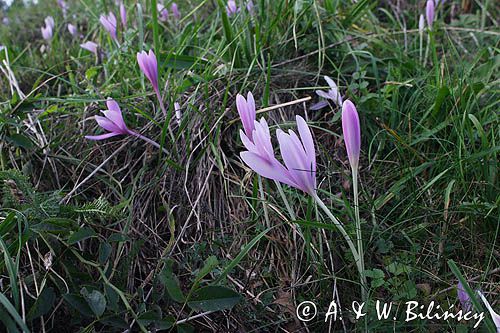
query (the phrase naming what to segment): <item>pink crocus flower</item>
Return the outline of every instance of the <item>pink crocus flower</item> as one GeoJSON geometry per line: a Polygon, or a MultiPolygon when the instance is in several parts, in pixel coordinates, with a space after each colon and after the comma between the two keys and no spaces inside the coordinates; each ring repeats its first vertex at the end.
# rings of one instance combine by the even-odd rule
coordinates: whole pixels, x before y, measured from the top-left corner
{"type": "Polygon", "coordinates": [[[251,0],[249,0],[247,3],[246,7],[249,13],[252,14],[254,13],[254,6],[255,8],[253,1],[251,0]]]}
{"type": "Polygon", "coordinates": [[[121,22],[124,29],[126,29],[127,25],[127,17],[126,8],[123,2],[124,1],[120,1],[119,8],[120,8],[120,12],[121,22]]]}
{"type": "Polygon", "coordinates": [[[489,312],[491,316],[498,333],[500,333],[500,315],[496,313],[493,309],[490,304],[480,290],[479,292],[478,290],[478,294],[489,312]]]}
{"type": "Polygon", "coordinates": [[[121,110],[117,102],[112,99],[108,99],[106,103],[108,109],[100,111],[104,114],[104,117],[100,116],[95,116],[95,119],[99,125],[104,129],[109,132],[101,135],[93,136],[85,136],[86,139],[93,140],[101,140],[105,139],[119,135],[135,135],[135,132],[128,129],[123,118],[121,110]]]}
{"type": "Polygon", "coordinates": [[[157,4],[158,19],[163,22],[166,22],[168,19],[169,13],[167,9],[161,4],[157,4]]]}
{"type": "Polygon", "coordinates": [[[429,29],[432,29],[433,24],[434,20],[435,10],[435,4],[433,0],[428,0],[426,6],[426,15],[427,23],[429,27],[429,29]]]}
{"type": "Polygon", "coordinates": [[[72,36],[77,36],[78,32],[78,30],[76,26],[70,23],[67,26],[68,30],[72,36]]]}
{"type": "Polygon", "coordinates": [[[42,37],[46,40],[50,40],[53,36],[53,29],[50,25],[41,28],[42,37]]]}
{"type": "Polygon", "coordinates": [[[172,2],[170,9],[174,18],[178,20],[181,18],[181,14],[178,8],[178,5],[174,2],[173,4],[172,2]]]}
{"type": "Polygon", "coordinates": [[[98,54],[98,44],[95,43],[91,41],[88,41],[80,45],[80,47],[93,53],[97,56],[98,54]]]}
{"type": "Polygon", "coordinates": [[[457,296],[461,305],[463,310],[466,312],[470,311],[472,306],[470,297],[469,296],[465,290],[462,284],[459,282],[457,286],[457,296]]]}
{"type": "Polygon", "coordinates": [[[229,17],[230,17],[239,12],[240,9],[237,6],[235,1],[233,0],[228,0],[226,7],[226,12],[229,17]]]}
{"type": "Polygon", "coordinates": [[[53,30],[55,26],[55,23],[53,17],[49,16],[45,18],[44,23],[45,21],[45,26],[41,28],[42,37],[46,40],[48,40],[52,39],[53,35],[53,30]]]}
{"type": "Polygon", "coordinates": [[[139,66],[141,70],[151,83],[159,101],[161,109],[166,117],[167,113],[162,100],[159,88],[158,81],[158,72],[157,59],[152,49],[147,53],[144,51],[137,53],[137,59],[139,66]]]}
{"type": "Polygon", "coordinates": [[[55,22],[53,17],[51,16],[49,16],[45,18],[45,23],[46,27],[50,26],[53,29],[55,26],[55,22]]]}
{"type": "Polygon", "coordinates": [[[319,96],[332,101],[339,106],[341,106],[343,102],[342,96],[341,95],[336,84],[330,77],[326,76],[324,76],[324,78],[327,82],[330,87],[329,91],[316,90],[316,94],[319,96]]]}
{"type": "Polygon", "coordinates": [[[247,137],[251,140],[253,140],[252,135],[253,135],[254,125],[256,118],[256,111],[254,98],[251,92],[248,92],[246,101],[242,95],[238,94],[236,98],[236,104],[239,115],[242,122],[245,133],[247,137]]]}
{"type": "Polygon", "coordinates": [[[112,38],[112,39],[117,40],[117,21],[115,15],[111,12],[107,15],[102,14],[100,17],[100,22],[108,33],[109,33],[112,38]]]}
{"type": "Polygon", "coordinates": [[[300,138],[291,130],[287,133],[280,130],[276,132],[280,146],[280,150],[285,166],[276,159],[271,141],[270,132],[267,123],[263,117],[259,122],[255,121],[252,135],[253,141],[240,129],[240,137],[247,151],[241,152],[240,156],[247,165],[256,172],[263,177],[275,180],[296,188],[313,195],[316,187],[316,168],[315,149],[311,133],[305,121],[302,117],[298,116],[296,118],[300,138]]]}
{"type": "Polygon", "coordinates": [[[342,109],[342,124],[344,140],[346,147],[347,153],[352,170],[356,171],[358,168],[360,152],[361,140],[359,117],[355,106],[350,100],[346,100],[343,104],[342,109]]]}
{"type": "Polygon", "coordinates": [[[66,2],[62,0],[57,0],[58,5],[61,9],[63,13],[63,16],[66,16],[68,8],[68,6],[66,2]]]}
{"type": "Polygon", "coordinates": [[[147,53],[144,51],[137,53],[137,61],[141,70],[151,83],[155,92],[159,92],[158,80],[158,76],[157,59],[152,49],[147,53]]]}

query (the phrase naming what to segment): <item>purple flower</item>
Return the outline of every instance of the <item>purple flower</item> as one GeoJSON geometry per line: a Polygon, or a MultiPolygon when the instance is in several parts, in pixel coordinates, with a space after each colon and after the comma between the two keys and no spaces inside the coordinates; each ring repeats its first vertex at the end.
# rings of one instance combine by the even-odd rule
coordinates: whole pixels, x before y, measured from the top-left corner
{"type": "Polygon", "coordinates": [[[172,2],[170,9],[175,19],[179,20],[181,18],[181,14],[178,8],[178,5],[174,2],[173,4],[172,2]]]}
{"type": "Polygon", "coordinates": [[[3,17],[2,22],[4,25],[9,25],[10,23],[10,21],[8,17],[3,17]]]}
{"type": "Polygon", "coordinates": [[[229,17],[230,17],[239,12],[240,10],[237,6],[235,1],[233,0],[228,0],[226,8],[226,12],[229,17]]]}
{"type": "Polygon", "coordinates": [[[78,34],[78,30],[76,26],[70,23],[67,26],[68,30],[72,36],[76,36],[78,34]]]}
{"type": "Polygon", "coordinates": [[[61,0],[57,0],[57,2],[59,6],[63,12],[63,16],[67,16],[66,15],[68,9],[68,6],[65,1],[61,0]]]}
{"type": "Polygon", "coordinates": [[[320,90],[316,90],[316,94],[319,96],[324,98],[328,100],[331,100],[340,107],[342,104],[342,97],[339,92],[336,84],[330,77],[326,76],[324,76],[324,78],[327,82],[330,87],[330,88],[327,92],[320,90]]]}
{"type": "Polygon", "coordinates": [[[157,4],[157,7],[158,17],[160,21],[165,22],[168,20],[169,13],[167,9],[161,4],[157,4]]]}
{"type": "Polygon", "coordinates": [[[238,94],[236,98],[236,103],[238,112],[243,125],[244,130],[247,137],[251,140],[253,140],[252,137],[254,128],[254,124],[256,119],[256,114],[255,103],[254,98],[251,92],[248,92],[246,101],[242,95],[238,94]]]}
{"type": "Polygon", "coordinates": [[[45,21],[45,26],[41,28],[42,37],[46,40],[48,40],[52,39],[53,35],[53,30],[55,26],[55,23],[53,17],[49,16],[45,18],[44,23],[45,21]]]}
{"type": "Polygon", "coordinates": [[[159,93],[158,80],[158,76],[157,59],[152,49],[147,53],[144,51],[137,53],[137,59],[139,66],[141,70],[151,83],[155,92],[159,93]]]}
{"type": "Polygon", "coordinates": [[[261,176],[281,182],[302,190],[307,193],[314,194],[316,186],[316,177],[315,179],[316,168],[315,149],[311,133],[305,121],[302,117],[298,116],[296,118],[300,139],[291,129],[288,134],[280,130],[276,132],[279,142],[281,155],[286,166],[286,169],[275,157],[268,125],[264,118],[261,118],[260,122],[254,121],[254,129],[252,134],[253,140],[250,140],[244,132],[240,129],[240,137],[247,151],[241,152],[240,156],[247,165],[261,176]]]}
{"type": "Polygon", "coordinates": [[[346,147],[347,153],[352,170],[357,170],[359,161],[360,149],[361,144],[360,127],[359,119],[357,111],[355,106],[350,100],[346,100],[343,104],[342,109],[342,124],[344,140],[346,147]]]}
{"type": "Polygon", "coordinates": [[[93,140],[101,140],[109,138],[114,136],[121,135],[135,135],[135,132],[128,129],[124,121],[121,110],[117,102],[112,99],[108,99],[107,103],[107,110],[101,110],[105,117],[99,116],[95,116],[95,119],[99,125],[104,129],[109,132],[101,135],[93,136],[85,136],[86,139],[93,140]]]}
{"type": "Polygon", "coordinates": [[[430,29],[432,29],[432,27],[434,19],[435,9],[435,5],[433,0],[427,0],[426,9],[426,15],[427,23],[430,29]]]}
{"type": "Polygon", "coordinates": [[[459,282],[457,286],[457,294],[458,298],[463,310],[466,312],[470,311],[472,306],[470,297],[469,296],[465,290],[462,284],[459,282]]]}
{"type": "Polygon", "coordinates": [[[53,36],[53,28],[50,26],[46,26],[41,28],[42,37],[46,40],[50,40],[53,36]]]}
{"type": "Polygon", "coordinates": [[[247,3],[246,7],[249,13],[252,14],[254,13],[254,4],[252,0],[249,0],[247,3]]]}
{"type": "Polygon", "coordinates": [[[421,14],[419,19],[419,23],[418,28],[420,34],[422,34],[424,30],[425,26],[425,21],[424,16],[425,15],[421,14]]]}
{"type": "Polygon", "coordinates": [[[100,17],[100,22],[108,33],[109,33],[112,38],[112,39],[117,40],[117,21],[115,15],[111,12],[107,15],[102,14],[100,17]]]}
{"type": "Polygon", "coordinates": [[[478,293],[481,299],[485,305],[491,316],[495,326],[496,326],[497,330],[497,332],[500,332],[500,315],[495,312],[491,306],[482,293],[483,292],[478,291],[478,293]]]}
{"type": "Polygon", "coordinates": [[[119,7],[120,9],[120,15],[123,28],[126,29],[127,25],[127,17],[126,8],[123,2],[124,1],[120,1],[119,7]]]}
{"type": "Polygon", "coordinates": [[[52,16],[49,16],[45,18],[45,23],[46,27],[49,27],[50,26],[52,30],[55,26],[55,22],[52,16]]]}
{"type": "Polygon", "coordinates": [[[93,53],[97,56],[98,52],[98,44],[95,43],[91,41],[88,41],[80,45],[80,47],[89,51],[93,53]]]}
{"type": "Polygon", "coordinates": [[[151,83],[159,101],[163,113],[166,117],[167,113],[165,107],[162,100],[158,84],[158,71],[157,60],[153,50],[150,50],[148,54],[144,51],[137,53],[137,59],[139,66],[141,70],[151,83]]]}

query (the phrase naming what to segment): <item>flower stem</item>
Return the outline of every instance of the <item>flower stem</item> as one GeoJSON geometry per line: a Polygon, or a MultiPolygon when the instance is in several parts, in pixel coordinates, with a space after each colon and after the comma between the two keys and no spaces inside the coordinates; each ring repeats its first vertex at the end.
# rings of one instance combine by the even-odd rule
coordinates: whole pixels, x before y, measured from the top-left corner
{"type": "Polygon", "coordinates": [[[156,147],[163,150],[164,153],[168,153],[168,149],[167,151],[164,147],[159,146],[161,145],[159,144],[151,139],[150,139],[145,136],[133,131],[130,131],[130,134],[139,138],[156,147]]]}
{"type": "Polygon", "coordinates": [[[352,168],[353,186],[354,201],[355,219],[356,230],[357,244],[360,263],[361,270],[360,275],[361,273],[361,285],[362,283],[361,289],[363,302],[364,300],[365,302],[367,297],[366,292],[367,285],[365,273],[364,255],[363,244],[361,228],[361,223],[359,211],[359,203],[358,180],[358,172],[357,168],[352,168]]]}
{"type": "Polygon", "coordinates": [[[360,275],[361,284],[363,300],[364,302],[366,299],[365,292],[365,288],[366,282],[360,256],[352,240],[345,230],[342,224],[331,212],[325,204],[316,194],[311,195],[313,198],[331,220],[340,232],[348,244],[349,247],[356,263],[357,268],[360,275]]]}
{"type": "Polygon", "coordinates": [[[294,212],[291,207],[287,199],[280,182],[275,180],[275,183],[282,199],[290,216],[291,220],[296,220],[296,218],[294,212]]]}
{"type": "Polygon", "coordinates": [[[157,88],[153,89],[155,90],[157,96],[158,102],[159,100],[160,107],[165,117],[167,116],[167,112],[162,99],[159,89],[155,89],[157,88]]]}

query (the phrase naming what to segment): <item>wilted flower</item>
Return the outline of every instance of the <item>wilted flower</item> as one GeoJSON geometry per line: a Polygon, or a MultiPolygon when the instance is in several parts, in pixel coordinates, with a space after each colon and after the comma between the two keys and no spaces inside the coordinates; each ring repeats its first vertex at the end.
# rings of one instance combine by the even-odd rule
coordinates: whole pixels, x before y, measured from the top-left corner
{"type": "Polygon", "coordinates": [[[419,22],[418,29],[420,34],[422,34],[424,30],[425,26],[425,21],[424,16],[422,13],[419,18],[419,22]]]}
{"type": "Polygon", "coordinates": [[[76,26],[70,23],[67,26],[68,30],[72,36],[76,36],[78,34],[78,30],[76,26]]]}
{"type": "Polygon", "coordinates": [[[480,290],[478,293],[481,299],[485,305],[491,316],[495,326],[496,326],[497,332],[500,332],[500,315],[495,312],[488,301],[486,299],[480,290]]]}
{"type": "Polygon", "coordinates": [[[359,119],[357,111],[355,106],[350,100],[346,100],[343,104],[342,109],[342,124],[344,140],[346,147],[347,153],[352,170],[357,170],[359,161],[360,149],[361,144],[360,127],[359,119]]]}
{"type": "Polygon", "coordinates": [[[458,298],[463,310],[466,312],[470,311],[472,304],[471,305],[471,300],[469,296],[465,290],[462,284],[459,282],[457,286],[457,294],[458,298]]]}
{"type": "Polygon", "coordinates": [[[115,15],[111,12],[107,15],[102,14],[100,17],[100,22],[108,33],[109,33],[112,38],[112,39],[117,40],[117,21],[115,15]]]}
{"type": "Polygon", "coordinates": [[[434,20],[435,8],[435,4],[433,0],[428,0],[426,6],[426,15],[427,23],[429,27],[429,29],[432,29],[433,22],[434,20]]]}
{"type": "Polygon", "coordinates": [[[91,41],[88,41],[84,43],[79,46],[93,53],[97,56],[98,54],[98,44],[95,43],[91,41]]]}
{"type": "Polygon", "coordinates": [[[228,0],[226,7],[226,12],[228,16],[231,16],[239,12],[240,9],[237,6],[235,1],[233,0],[228,0]]]}
{"type": "Polygon", "coordinates": [[[169,13],[167,9],[161,4],[157,4],[158,19],[163,22],[166,22],[168,19],[169,13]]]}
{"type": "Polygon", "coordinates": [[[339,92],[336,84],[330,77],[326,76],[324,76],[324,78],[327,82],[330,87],[329,91],[316,90],[316,94],[319,96],[324,98],[328,100],[331,100],[340,107],[342,104],[342,97],[339,92]]]}
{"type": "Polygon", "coordinates": [[[108,99],[106,103],[108,110],[101,110],[105,117],[99,116],[95,116],[95,119],[99,125],[104,129],[109,132],[101,135],[93,136],[85,136],[86,139],[95,140],[101,140],[109,138],[114,136],[121,135],[134,135],[135,133],[127,128],[123,118],[121,110],[117,102],[112,99],[108,99]]]}
{"type": "Polygon", "coordinates": [[[254,98],[251,92],[248,92],[246,101],[242,95],[238,94],[236,98],[236,104],[239,115],[242,122],[245,133],[250,140],[254,140],[252,138],[254,128],[254,124],[256,119],[256,114],[255,103],[254,98]]]}
{"type": "Polygon", "coordinates": [[[253,140],[249,139],[244,132],[240,129],[240,137],[247,150],[240,153],[242,160],[253,170],[263,177],[275,180],[289,185],[302,190],[307,193],[313,195],[316,187],[316,168],[315,149],[311,133],[305,121],[302,117],[298,116],[296,118],[300,139],[291,129],[288,134],[280,130],[276,133],[278,138],[281,154],[286,167],[281,164],[275,157],[268,125],[263,117],[260,122],[254,121],[253,140]]]}
{"type": "Polygon", "coordinates": [[[120,1],[120,6],[119,4],[120,11],[120,15],[123,28],[126,29],[127,25],[127,17],[126,8],[123,2],[124,1],[120,1]]]}
{"type": "Polygon", "coordinates": [[[175,116],[178,124],[180,124],[182,116],[180,104],[177,102],[174,103],[175,116]]]}
{"type": "Polygon", "coordinates": [[[174,2],[173,4],[172,2],[170,9],[175,19],[179,20],[181,18],[181,14],[178,8],[178,5],[174,2]]]}

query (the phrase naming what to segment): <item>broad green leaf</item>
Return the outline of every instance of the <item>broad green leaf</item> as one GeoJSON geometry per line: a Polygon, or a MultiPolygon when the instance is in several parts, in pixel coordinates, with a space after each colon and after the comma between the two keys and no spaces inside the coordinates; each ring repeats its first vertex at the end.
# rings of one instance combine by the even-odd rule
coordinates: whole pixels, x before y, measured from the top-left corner
{"type": "Polygon", "coordinates": [[[233,290],[225,287],[219,286],[208,286],[200,289],[194,292],[192,297],[188,302],[189,307],[195,310],[202,311],[217,311],[231,309],[241,300],[241,296],[233,290]]]}
{"type": "Polygon", "coordinates": [[[175,301],[179,303],[184,303],[185,297],[180,287],[179,282],[172,270],[172,261],[167,261],[159,277],[160,281],[165,287],[170,297],[175,301]]]}
{"type": "Polygon", "coordinates": [[[106,308],[106,300],[103,294],[97,290],[94,290],[89,293],[85,287],[81,289],[81,293],[91,309],[96,316],[99,317],[103,314],[106,308]]]}
{"type": "Polygon", "coordinates": [[[52,308],[54,304],[56,297],[53,287],[45,287],[33,305],[30,309],[27,315],[27,320],[32,320],[44,315],[48,313],[52,308]]]}
{"type": "Polygon", "coordinates": [[[84,227],[79,230],[73,233],[68,239],[68,244],[71,245],[88,238],[96,236],[96,233],[92,228],[88,227],[84,227]]]}
{"type": "Polygon", "coordinates": [[[63,294],[63,299],[76,310],[83,315],[87,317],[94,317],[94,314],[92,310],[84,298],[79,295],[71,294],[63,294]]]}

